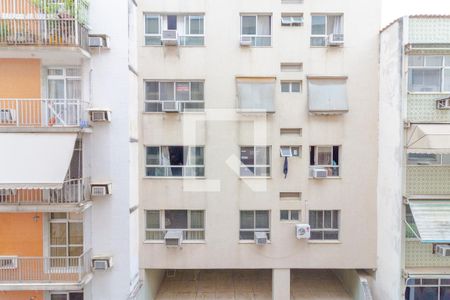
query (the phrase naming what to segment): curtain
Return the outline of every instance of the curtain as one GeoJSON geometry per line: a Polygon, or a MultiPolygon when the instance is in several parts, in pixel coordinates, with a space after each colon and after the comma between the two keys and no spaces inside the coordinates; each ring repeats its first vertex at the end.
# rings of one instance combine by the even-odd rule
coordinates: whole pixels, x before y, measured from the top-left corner
{"type": "Polygon", "coordinates": [[[343,32],[342,20],[342,16],[334,16],[333,29],[332,33],[335,34],[342,34],[343,32]]]}
{"type": "MultiPolygon", "coordinates": [[[[162,147],[161,146],[162,161],[162,165],[165,166],[170,166],[170,157],[169,148],[166,146],[162,147]]],[[[168,167],[166,168],[167,176],[172,176],[172,172],[170,167],[168,167]]]]}
{"type": "Polygon", "coordinates": [[[271,16],[258,16],[257,20],[258,24],[257,28],[258,28],[257,36],[258,35],[270,35],[271,33],[271,24],[270,19],[271,21],[271,16]]]}
{"type": "Polygon", "coordinates": [[[191,218],[190,223],[191,221],[190,227],[193,229],[203,229],[204,227],[204,212],[202,211],[192,211],[190,212],[191,218]]]}
{"type": "Polygon", "coordinates": [[[64,80],[62,79],[49,79],[48,82],[48,97],[51,99],[64,99],[65,95],[64,94],[64,80]]]}
{"type": "Polygon", "coordinates": [[[67,79],[66,84],[66,93],[67,99],[71,100],[73,99],[80,100],[81,98],[81,80],[77,79],[67,79]]]}
{"type": "Polygon", "coordinates": [[[149,229],[159,229],[160,227],[160,212],[158,211],[147,211],[146,216],[146,228],[149,229]]]}

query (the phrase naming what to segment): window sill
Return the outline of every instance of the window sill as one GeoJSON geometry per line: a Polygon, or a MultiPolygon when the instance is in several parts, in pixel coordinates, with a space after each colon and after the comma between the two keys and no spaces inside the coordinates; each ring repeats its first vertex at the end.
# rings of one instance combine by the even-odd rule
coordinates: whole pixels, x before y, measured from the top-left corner
{"type": "Polygon", "coordinates": [[[340,176],[329,176],[322,178],[318,178],[310,177],[307,179],[314,180],[321,180],[332,179],[336,180],[337,179],[342,179],[342,177],[340,176]]]}
{"type": "Polygon", "coordinates": [[[143,111],[142,114],[145,115],[165,115],[169,114],[169,115],[186,114],[205,114],[205,111],[185,111],[173,113],[161,112],[147,112],[143,111]]]}
{"type": "Polygon", "coordinates": [[[280,220],[280,223],[283,224],[295,224],[300,222],[300,220],[280,220]]]}
{"type": "MultiPolygon", "coordinates": [[[[255,241],[253,240],[239,240],[239,244],[252,244],[256,245],[255,241]]],[[[271,244],[271,241],[267,241],[267,244],[271,244]]]]}
{"type": "Polygon", "coordinates": [[[444,95],[449,95],[450,93],[450,91],[442,92],[443,91],[429,92],[418,92],[408,91],[407,94],[410,95],[410,94],[413,95],[433,95],[437,94],[444,95]]]}
{"type": "Polygon", "coordinates": [[[272,179],[272,177],[270,176],[241,176],[238,178],[242,180],[249,179],[272,179]]]}
{"type": "MultiPolygon", "coordinates": [[[[165,244],[163,240],[144,240],[143,243],[146,244],[156,244],[163,245],[165,244]]],[[[198,241],[184,241],[180,244],[182,245],[191,244],[206,244],[206,241],[202,240],[200,242],[200,240],[198,241]]]]}
{"type": "Polygon", "coordinates": [[[158,176],[144,176],[143,179],[155,179],[160,180],[158,179],[167,180],[185,180],[183,179],[190,180],[205,180],[206,178],[205,176],[193,177],[180,177],[158,176]]]}
{"type": "Polygon", "coordinates": [[[343,243],[339,240],[310,240],[312,239],[308,240],[308,244],[341,244],[343,243]]]}
{"type": "Polygon", "coordinates": [[[147,47],[155,48],[160,47],[160,48],[167,47],[171,47],[175,48],[175,47],[192,48],[204,48],[207,46],[203,45],[180,45],[172,46],[156,45],[145,45],[145,43],[142,47],[146,48],[147,47]]]}
{"type": "Polygon", "coordinates": [[[236,111],[238,113],[243,113],[262,114],[273,114],[277,111],[260,110],[256,109],[243,109],[237,108],[236,111]]]}

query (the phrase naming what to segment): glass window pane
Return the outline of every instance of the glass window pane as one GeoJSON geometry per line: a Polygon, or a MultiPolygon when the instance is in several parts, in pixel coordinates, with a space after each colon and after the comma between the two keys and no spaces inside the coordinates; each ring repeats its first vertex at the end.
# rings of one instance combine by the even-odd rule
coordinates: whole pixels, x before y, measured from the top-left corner
{"type": "Polygon", "coordinates": [[[65,99],[65,93],[64,89],[65,85],[64,80],[60,79],[57,80],[53,79],[49,79],[48,82],[48,97],[51,99],[65,99]]]}
{"type": "Polygon", "coordinates": [[[69,213],[68,219],[73,220],[83,220],[83,215],[82,213],[78,213],[72,212],[73,213],[69,213]]]}
{"type": "Polygon", "coordinates": [[[339,212],[338,210],[334,210],[333,213],[333,229],[338,229],[339,227],[339,212]]]}
{"type": "Polygon", "coordinates": [[[190,17],[189,18],[189,24],[190,34],[202,34],[204,33],[203,16],[192,16],[190,17]]]}
{"type": "Polygon", "coordinates": [[[331,147],[317,147],[317,151],[318,155],[317,160],[318,165],[331,165],[331,147]]]}
{"type": "Polygon", "coordinates": [[[186,229],[188,228],[187,223],[187,211],[185,210],[166,210],[165,213],[165,228],[168,229],[186,229]]]}
{"type": "Polygon", "coordinates": [[[50,245],[66,245],[67,243],[66,228],[66,223],[50,223],[50,231],[51,235],[50,240],[50,245]]]}
{"type": "Polygon", "coordinates": [[[67,299],[67,295],[65,294],[52,294],[51,296],[51,300],[68,300],[70,299],[67,299]]]}
{"type": "Polygon", "coordinates": [[[203,229],[204,227],[204,211],[191,211],[191,224],[190,224],[192,229],[203,229]]]}
{"type": "MultiPolygon", "coordinates": [[[[64,257],[68,255],[67,252],[67,247],[50,247],[50,256],[53,257],[64,257]]],[[[61,259],[57,259],[59,260],[55,260],[56,264],[59,265],[61,264],[61,259]]]]}
{"type": "Polygon", "coordinates": [[[158,16],[147,16],[145,19],[145,34],[160,34],[160,23],[159,25],[160,17],[158,16]]]}
{"type": "Polygon", "coordinates": [[[71,222],[69,224],[69,244],[72,245],[82,245],[83,243],[83,223],[79,223],[71,222]]]}
{"type": "Polygon", "coordinates": [[[65,219],[67,218],[67,214],[65,213],[51,213],[51,215],[50,216],[52,220],[57,219],[65,219]]]}
{"type": "Polygon", "coordinates": [[[160,211],[156,210],[152,211],[147,211],[146,214],[146,228],[149,229],[160,229],[160,211]]]}
{"type": "Polygon", "coordinates": [[[444,69],[444,91],[446,92],[450,92],[450,69],[446,69],[445,71],[444,69]]]}
{"type": "Polygon", "coordinates": [[[300,91],[300,82],[292,82],[291,85],[291,91],[295,93],[301,92],[300,91]]]}
{"type": "Polygon", "coordinates": [[[280,213],[280,220],[289,220],[289,211],[287,210],[281,210],[280,213]]]}
{"type": "Polygon", "coordinates": [[[445,58],[445,66],[450,66],[450,56],[448,55],[449,56],[445,56],[444,60],[445,58]]]}
{"type": "Polygon", "coordinates": [[[299,211],[297,210],[291,210],[291,220],[298,220],[300,219],[299,215],[299,211]]]}
{"type": "Polygon", "coordinates": [[[440,299],[443,300],[450,300],[450,287],[441,287],[440,290],[440,299]]]}
{"type": "Polygon", "coordinates": [[[189,164],[192,165],[197,165],[199,166],[204,165],[204,148],[202,147],[191,147],[190,150],[190,159],[189,164]]]}
{"type": "Polygon", "coordinates": [[[75,293],[70,293],[69,296],[69,300],[83,300],[83,293],[81,292],[77,292],[75,293]]]}
{"type": "Polygon", "coordinates": [[[257,30],[258,30],[257,34],[260,35],[270,35],[271,33],[271,16],[258,16],[257,23],[258,21],[257,30]]]}
{"type": "Polygon", "coordinates": [[[326,16],[312,16],[312,23],[311,34],[316,35],[325,35],[326,33],[326,29],[325,25],[326,21],[326,16]]]}
{"type": "Polygon", "coordinates": [[[282,82],[281,85],[281,92],[290,92],[290,83],[286,82],[282,82]]]}
{"type": "Polygon", "coordinates": [[[269,215],[268,211],[256,211],[255,214],[255,227],[258,228],[269,228],[269,215]]]}
{"type": "Polygon", "coordinates": [[[240,155],[241,163],[245,165],[254,165],[254,147],[241,147],[240,155]]]}
{"type": "Polygon", "coordinates": [[[204,100],[204,83],[202,82],[191,82],[191,100],[204,100]]]}
{"type": "Polygon", "coordinates": [[[256,33],[256,16],[242,16],[241,21],[242,22],[241,27],[241,33],[244,35],[255,35],[256,33]]]}
{"type": "Polygon", "coordinates": [[[439,154],[435,154],[417,153],[409,153],[408,156],[408,164],[413,165],[431,165],[440,164],[441,158],[439,154]]]}
{"type": "Polygon", "coordinates": [[[332,223],[331,216],[332,215],[331,211],[324,211],[324,228],[330,228],[332,227],[332,223]]]}
{"type": "Polygon", "coordinates": [[[436,92],[440,91],[441,87],[441,69],[409,69],[409,91],[418,92],[436,92]]]}
{"type": "MultiPolygon", "coordinates": [[[[81,256],[83,252],[83,247],[81,246],[78,246],[74,247],[69,247],[69,253],[68,253],[70,257],[74,257],[81,256]]],[[[71,264],[71,265],[75,265],[79,262],[77,260],[72,259],[70,260],[71,264]]]]}
{"type": "Polygon", "coordinates": [[[336,231],[326,231],[322,234],[324,234],[324,239],[327,240],[337,240],[338,238],[338,232],[336,231]]]}
{"type": "Polygon", "coordinates": [[[160,148],[158,147],[147,147],[147,157],[146,164],[149,165],[159,165],[160,163],[160,148]]]}
{"type": "Polygon", "coordinates": [[[239,239],[242,240],[254,240],[254,232],[252,231],[240,231],[239,239]]]}
{"type": "Polygon", "coordinates": [[[66,84],[66,99],[73,99],[80,100],[81,98],[81,80],[77,79],[67,79],[66,84]]]}
{"type": "Polygon", "coordinates": [[[256,165],[269,165],[270,163],[269,147],[255,147],[255,151],[256,165]]]}
{"type": "Polygon", "coordinates": [[[450,154],[442,154],[442,164],[445,165],[450,165],[450,154]]]}
{"type": "Polygon", "coordinates": [[[174,83],[172,82],[161,82],[160,85],[160,100],[175,100],[174,93],[174,83]]]}
{"type": "Polygon", "coordinates": [[[409,66],[424,66],[424,58],[423,56],[411,55],[413,56],[409,56],[409,58],[408,62],[409,66]]]}
{"type": "Polygon", "coordinates": [[[323,238],[323,232],[321,231],[311,231],[311,237],[309,237],[313,240],[322,240],[323,238]]]}
{"type": "Polygon", "coordinates": [[[170,30],[176,30],[177,28],[177,16],[175,15],[168,15],[167,18],[167,29],[170,30]]]}
{"type": "Polygon", "coordinates": [[[254,211],[241,211],[240,214],[240,228],[243,229],[253,229],[254,227],[254,211]]]}
{"type": "Polygon", "coordinates": [[[189,94],[190,90],[189,83],[187,82],[177,82],[176,85],[176,100],[181,101],[185,101],[189,100],[189,94]]]}
{"type": "Polygon", "coordinates": [[[146,92],[145,99],[148,100],[159,100],[159,83],[157,82],[146,82],[145,84],[146,88],[146,92]]]}
{"type": "Polygon", "coordinates": [[[425,56],[425,66],[442,66],[443,64],[443,57],[441,56],[425,56]]]}

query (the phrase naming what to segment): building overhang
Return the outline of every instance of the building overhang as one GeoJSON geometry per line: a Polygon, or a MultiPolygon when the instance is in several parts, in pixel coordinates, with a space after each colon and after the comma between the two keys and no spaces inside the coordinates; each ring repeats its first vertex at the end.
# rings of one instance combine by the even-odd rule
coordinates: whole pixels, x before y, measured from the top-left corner
{"type": "Polygon", "coordinates": [[[0,281],[0,291],[28,291],[32,290],[45,291],[57,291],[78,290],[82,290],[86,284],[90,282],[93,277],[93,273],[90,273],[84,276],[82,280],[78,282],[53,282],[55,283],[47,282],[10,282],[4,283],[0,281]]]}
{"type": "Polygon", "coordinates": [[[408,137],[407,141],[406,146],[408,153],[450,153],[450,124],[419,124],[417,125],[412,125],[408,131],[408,137]]]}

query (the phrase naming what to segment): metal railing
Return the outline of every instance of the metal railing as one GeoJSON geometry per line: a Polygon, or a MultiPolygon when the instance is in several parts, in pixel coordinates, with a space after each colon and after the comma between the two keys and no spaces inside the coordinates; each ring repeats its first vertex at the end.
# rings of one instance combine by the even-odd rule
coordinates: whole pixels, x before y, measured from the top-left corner
{"type": "Polygon", "coordinates": [[[85,200],[86,189],[88,185],[85,183],[85,179],[71,179],[65,181],[61,189],[0,189],[0,205],[41,205],[74,204],[79,204],[85,200]]]}
{"type": "Polygon", "coordinates": [[[84,0],[0,0],[0,44],[13,45],[33,45],[56,46],[77,46],[87,49],[88,29],[87,30],[88,3],[84,0]]]}
{"type": "MultiPolygon", "coordinates": [[[[14,257],[14,256],[7,258],[7,263],[0,263],[0,284],[7,283],[77,283],[81,283],[85,277],[91,272],[91,248],[79,256],[69,257],[14,257]]],[[[0,262],[4,259],[0,257],[0,262]]]]}
{"type": "Polygon", "coordinates": [[[0,126],[19,127],[76,127],[82,125],[82,120],[87,120],[87,116],[85,110],[85,102],[78,99],[14,99],[8,98],[6,99],[0,99],[0,126]]]}

